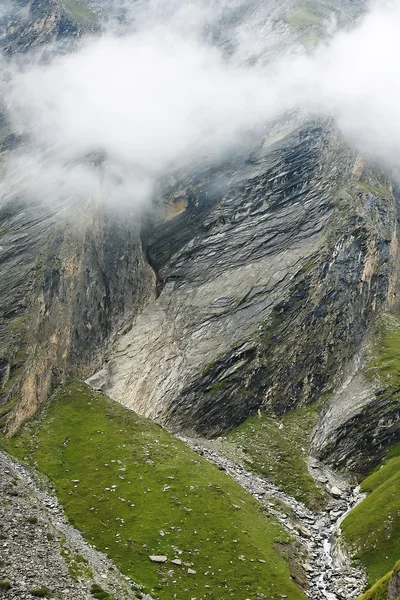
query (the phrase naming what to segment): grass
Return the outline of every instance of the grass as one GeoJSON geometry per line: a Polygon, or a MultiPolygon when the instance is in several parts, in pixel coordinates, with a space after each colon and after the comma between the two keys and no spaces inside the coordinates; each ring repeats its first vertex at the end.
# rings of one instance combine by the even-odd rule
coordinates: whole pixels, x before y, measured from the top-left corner
{"type": "Polygon", "coordinates": [[[367,569],[370,586],[374,584],[389,571],[400,556],[400,456],[393,456],[394,452],[400,454],[400,445],[396,444],[389,452],[378,468],[362,482],[361,487],[368,495],[346,518],[342,524],[345,539],[350,543],[354,550],[354,558],[359,559],[367,569]]]}
{"type": "Polygon", "coordinates": [[[359,181],[358,184],[360,186],[366,191],[379,198],[386,197],[391,195],[390,191],[386,187],[373,185],[369,183],[361,181],[359,181]]]}
{"type": "Polygon", "coordinates": [[[365,373],[370,380],[379,377],[383,386],[396,388],[400,386],[400,318],[392,314],[386,314],[382,319],[376,334],[376,339],[373,350],[374,357],[369,363],[366,368],[365,373]]]}
{"type": "Polygon", "coordinates": [[[321,17],[305,9],[299,8],[288,11],[284,16],[284,21],[294,29],[302,29],[307,28],[311,26],[320,26],[322,22],[321,17]]]}
{"type": "Polygon", "coordinates": [[[360,596],[358,600],[387,600],[388,590],[389,583],[392,575],[392,570],[386,574],[380,579],[368,590],[361,596],[360,596]]]}
{"type": "Polygon", "coordinates": [[[264,414],[248,418],[245,422],[230,433],[222,443],[221,451],[231,458],[242,463],[247,469],[264,476],[288,494],[303,502],[311,508],[317,509],[324,505],[325,497],[323,490],[318,487],[308,471],[308,450],[310,435],[318,415],[318,408],[315,404],[305,408],[300,408],[289,412],[280,419],[270,417],[264,414]]]}
{"type": "Polygon", "coordinates": [[[40,588],[32,589],[31,591],[31,595],[35,597],[46,598],[50,598],[51,596],[49,589],[46,587],[42,587],[40,588]]]}
{"type": "Polygon", "coordinates": [[[8,591],[12,586],[9,580],[0,580],[0,591],[8,591]]]}
{"type": "Polygon", "coordinates": [[[80,529],[87,540],[109,556],[122,571],[140,584],[157,599],[161,593],[163,600],[201,598],[256,600],[259,593],[278,600],[282,594],[293,600],[305,599],[291,578],[289,565],[275,549],[275,545],[288,545],[289,537],[255,500],[225,474],[156,425],[76,382],[71,382],[58,391],[40,413],[23,428],[17,437],[4,441],[6,449],[22,460],[34,465],[52,481],[72,525],[80,529]],[[149,560],[149,555],[167,555],[168,562],[161,565],[149,560]],[[182,566],[170,563],[175,557],[182,560],[182,566]]]}
{"type": "Polygon", "coordinates": [[[86,6],[84,2],[80,0],[64,0],[63,3],[65,9],[69,14],[74,21],[79,22],[96,22],[98,19],[96,14],[86,6]]]}
{"type": "Polygon", "coordinates": [[[31,524],[37,524],[38,520],[37,517],[33,516],[31,516],[27,518],[27,522],[31,524]]]}
{"type": "Polygon", "coordinates": [[[92,584],[90,591],[91,591],[92,596],[98,600],[115,600],[114,596],[111,595],[107,592],[103,590],[103,588],[97,584],[92,584]]]}

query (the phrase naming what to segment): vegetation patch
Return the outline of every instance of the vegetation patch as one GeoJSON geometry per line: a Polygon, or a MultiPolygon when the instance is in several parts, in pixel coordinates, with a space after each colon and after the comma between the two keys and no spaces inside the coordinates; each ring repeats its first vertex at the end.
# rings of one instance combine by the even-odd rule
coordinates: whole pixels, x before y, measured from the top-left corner
{"type": "Polygon", "coordinates": [[[52,481],[71,523],[82,531],[87,540],[109,556],[122,571],[140,584],[157,599],[161,595],[164,600],[199,598],[237,599],[239,589],[242,598],[257,599],[257,594],[279,599],[282,595],[292,600],[305,599],[292,580],[288,564],[275,549],[275,545],[286,544],[291,540],[275,520],[248,494],[225,474],[156,425],[79,383],[72,382],[60,389],[36,417],[25,425],[17,437],[4,441],[5,448],[22,460],[34,465],[52,481]],[[162,563],[153,557],[167,557],[162,563]]]}
{"type": "Polygon", "coordinates": [[[372,474],[362,482],[361,487],[368,495],[346,518],[342,524],[345,539],[349,542],[354,550],[354,558],[359,559],[367,569],[370,585],[375,583],[387,573],[400,556],[400,456],[393,456],[393,452],[400,454],[400,448],[398,443],[391,451],[391,459],[388,455],[372,474]]]}
{"type": "Polygon", "coordinates": [[[396,388],[400,387],[400,318],[392,314],[387,314],[382,317],[376,333],[376,338],[373,350],[374,357],[369,363],[366,368],[365,373],[370,380],[378,377],[385,388],[396,388]]]}
{"type": "Polygon", "coordinates": [[[390,196],[391,195],[390,191],[386,187],[378,185],[373,185],[369,183],[361,181],[359,181],[358,184],[360,186],[366,191],[374,196],[379,198],[386,197],[390,196]]]}
{"type": "Polygon", "coordinates": [[[299,408],[288,413],[280,419],[262,414],[251,417],[224,438],[219,449],[223,453],[249,470],[265,477],[288,494],[303,502],[310,508],[321,508],[324,504],[326,497],[322,488],[318,487],[308,471],[308,455],[310,435],[318,417],[318,408],[315,404],[304,408],[299,408]]]}
{"type": "Polygon", "coordinates": [[[380,579],[368,590],[361,596],[360,596],[358,600],[387,600],[388,588],[392,574],[391,570],[390,572],[385,575],[380,579]]]}
{"type": "Polygon", "coordinates": [[[12,586],[9,580],[0,580],[0,591],[6,591],[10,589],[11,589],[12,586]]]}
{"type": "Polygon", "coordinates": [[[114,596],[111,595],[107,592],[103,590],[103,588],[97,584],[92,584],[91,588],[91,592],[92,596],[98,600],[115,600],[114,596]]]}
{"type": "Polygon", "coordinates": [[[36,597],[45,598],[50,598],[51,596],[49,589],[46,587],[42,587],[40,588],[32,589],[31,592],[32,596],[36,597]]]}
{"type": "Polygon", "coordinates": [[[63,4],[65,9],[69,14],[74,21],[79,22],[95,22],[99,19],[96,14],[86,6],[84,2],[79,0],[64,0],[63,4]]]}
{"type": "Polygon", "coordinates": [[[75,582],[81,579],[86,580],[90,580],[93,576],[93,572],[86,558],[81,555],[76,553],[65,545],[64,544],[61,551],[61,555],[64,559],[68,567],[69,572],[72,578],[75,582]]]}
{"type": "Polygon", "coordinates": [[[303,29],[312,26],[321,26],[321,17],[310,11],[303,9],[299,8],[288,11],[284,16],[284,22],[296,29],[303,29]]]}
{"type": "Polygon", "coordinates": [[[36,516],[30,516],[27,518],[27,522],[31,524],[37,524],[38,520],[36,516]]]}

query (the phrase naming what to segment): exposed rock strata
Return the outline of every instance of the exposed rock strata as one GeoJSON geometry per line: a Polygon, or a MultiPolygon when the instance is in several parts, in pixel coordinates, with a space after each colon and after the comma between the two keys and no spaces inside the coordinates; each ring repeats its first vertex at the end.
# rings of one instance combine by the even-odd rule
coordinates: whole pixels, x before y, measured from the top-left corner
{"type": "Polygon", "coordinates": [[[332,124],[310,122],[291,131],[278,141],[266,143],[246,160],[193,176],[169,192],[169,207],[161,220],[152,222],[145,235],[148,257],[158,276],[159,298],[138,316],[131,330],[121,339],[103,373],[101,389],[116,400],[175,429],[211,436],[235,425],[258,407],[279,413],[314,401],[340,381],[345,367],[355,355],[375,314],[392,301],[393,289],[396,285],[395,262],[397,205],[390,183],[370,170],[341,139],[332,124]]]}

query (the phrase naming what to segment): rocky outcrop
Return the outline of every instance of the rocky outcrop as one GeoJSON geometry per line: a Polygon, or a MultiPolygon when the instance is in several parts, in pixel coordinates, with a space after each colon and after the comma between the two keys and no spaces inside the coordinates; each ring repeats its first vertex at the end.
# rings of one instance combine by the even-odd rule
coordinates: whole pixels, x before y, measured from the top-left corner
{"type": "Polygon", "coordinates": [[[369,473],[386,454],[388,447],[398,441],[400,434],[400,417],[399,390],[394,390],[382,394],[367,385],[364,393],[347,396],[347,403],[342,413],[340,414],[340,406],[335,407],[333,402],[329,404],[329,408],[316,428],[312,442],[313,452],[322,459],[338,467],[345,467],[364,474],[369,473]],[[340,420],[335,426],[334,421],[327,427],[330,418],[340,415],[340,420]],[[359,405],[355,402],[359,400],[364,403],[359,405]]]}
{"type": "Polygon", "coordinates": [[[95,32],[100,28],[96,14],[85,8],[85,3],[80,0],[65,3],[58,0],[18,0],[14,6],[14,10],[5,13],[4,17],[0,21],[0,49],[7,55],[12,55],[30,50],[44,45],[62,40],[78,38],[88,32],[95,32]],[[75,6],[75,11],[68,8],[75,6]],[[77,19],[75,13],[82,17],[77,19]]]}
{"type": "Polygon", "coordinates": [[[400,596],[400,562],[397,562],[393,570],[392,576],[389,583],[388,591],[387,600],[397,600],[400,596]]]}
{"type": "Polygon", "coordinates": [[[166,196],[168,205],[160,220],[153,219],[144,237],[150,262],[157,273],[159,296],[137,319],[129,333],[122,337],[103,373],[101,389],[120,402],[175,429],[211,435],[234,426],[259,407],[279,413],[314,401],[340,381],[346,364],[354,357],[376,312],[392,301],[395,267],[391,249],[396,247],[397,204],[389,182],[375,174],[343,141],[332,124],[311,122],[292,128],[280,141],[265,139],[262,146],[245,160],[232,162],[180,182],[166,196]]]}
{"type": "Polygon", "coordinates": [[[343,385],[336,391],[325,405],[312,437],[312,452],[324,460],[338,467],[351,469],[363,474],[368,474],[386,455],[388,448],[399,440],[400,430],[400,389],[397,377],[398,370],[397,341],[400,331],[397,317],[393,314],[382,314],[366,339],[362,349],[356,358],[343,385]],[[385,350],[387,335],[392,346],[385,350]]]}

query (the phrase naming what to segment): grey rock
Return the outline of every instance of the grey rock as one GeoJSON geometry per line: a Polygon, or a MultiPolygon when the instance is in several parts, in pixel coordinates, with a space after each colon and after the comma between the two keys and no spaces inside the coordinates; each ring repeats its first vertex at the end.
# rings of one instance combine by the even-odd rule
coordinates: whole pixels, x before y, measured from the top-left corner
{"type": "Polygon", "coordinates": [[[397,600],[400,596],[400,573],[398,569],[399,568],[395,568],[393,574],[389,583],[388,590],[387,600],[397,600]]]}
{"type": "Polygon", "coordinates": [[[337,487],[335,486],[331,486],[333,487],[328,488],[328,490],[331,496],[332,496],[335,498],[342,498],[343,496],[343,491],[337,487]]]}
{"type": "Polygon", "coordinates": [[[152,562],[159,563],[163,563],[167,562],[168,558],[167,556],[163,555],[151,555],[149,557],[152,562]]]}

